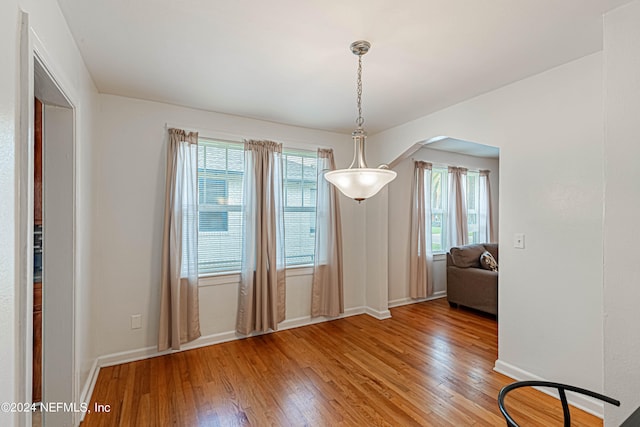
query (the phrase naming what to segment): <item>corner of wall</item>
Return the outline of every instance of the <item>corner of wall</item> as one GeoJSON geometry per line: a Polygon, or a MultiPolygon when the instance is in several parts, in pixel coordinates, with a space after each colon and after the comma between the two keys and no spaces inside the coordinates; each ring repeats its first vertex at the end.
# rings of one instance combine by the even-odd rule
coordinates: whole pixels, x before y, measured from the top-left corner
{"type": "Polygon", "coordinates": [[[365,265],[366,291],[366,306],[374,312],[379,313],[388,313],[388,185],[376,195],[366,201],[365,251],[366,261],[365,265]]]}

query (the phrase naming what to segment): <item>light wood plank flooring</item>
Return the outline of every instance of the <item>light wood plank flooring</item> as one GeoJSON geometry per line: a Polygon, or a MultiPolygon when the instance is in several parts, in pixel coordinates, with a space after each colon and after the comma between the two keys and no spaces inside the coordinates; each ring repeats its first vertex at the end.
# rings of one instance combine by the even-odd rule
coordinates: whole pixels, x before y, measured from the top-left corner
{"type": "MultiPolygon", "coordinates": [[[[497,395],[501,387],[513,381],[492,370],[497,354],[497,324],[495,320],[463,309],[451,309],[443,299],[391,309],[393,318],[381,321],[366,315],[357,316],[102,369],[95,388],[90,409],[95,403],[111,405],[111,413],[88,413],[82,427],[105,426],[414,426],[505,426],[497,406],[497,395]]],[[[559,401],[534,390],[519,389],[507,398],[514,417],[524,425],[547,426],[562,425],[562,413],[559,401]]],[[[574,408],[571,413],[575,426],[602,426],[601,420],[574,408]]]]}

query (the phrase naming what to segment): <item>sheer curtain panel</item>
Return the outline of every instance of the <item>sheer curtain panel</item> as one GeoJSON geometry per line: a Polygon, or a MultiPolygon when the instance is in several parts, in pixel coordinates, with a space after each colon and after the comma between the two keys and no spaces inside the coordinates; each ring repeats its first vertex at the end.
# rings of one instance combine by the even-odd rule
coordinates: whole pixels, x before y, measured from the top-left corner
{"type": "Polygon", "coordinates": [[[495,238],[493,226],[493,220],[491,204],[491,192],[489,176],[490,170],[479,170],[479,189],[478,212],[478,238],[480,243],[488,243],[495,242],[495,238]]]}
{"type": "Polygon", "coordinates": [[[447,240],[449,247],[464,245],[468,243],[468,229],[467,216],[466,197],[467,169],[458,167],[448,167],[448,179],[449,183],[448,194],[449,207],[448,205],[449,217],[447,230],[448,236],[447,240]]]}
{"type": "Polygon", "coordinates": [[[162,264],[160,317],[158,348],[159,352],[170,348],[178,350],[182,344],[200,337],[198,290],[198,219],[197,153],[198,133],[172,128],[168,130],[169,136],[165,198],[165,207],[162,264]]]}
{"type": "Polygon", "coordinates": [[[312,317],[321,316],[337,316],[344,313],[343,286],[342,235],[339,201],[336,187],[332,185],[324,178],[324,174],[329,171],[335,170],[335,163],[332,149],[319,149],[317,157],[317,168],[318,172],[317,187],[316,218],[315,247],[315,257],[312,290],[311,313],[312,317]]]}
{"type": "Polygon", "coordinates": [[[412,184],[412,189],[410,239],[410,298],[425,298],[433,293],[432,264],[432,227],[431,198],[432,164],[421,161],[414,161],[414,178],[412,184]]]}
{"type": "Polygon", "coordinates": [[[242,264],[236,330],[242,334],[249,334],[253,332],[265,332],[270,329],[277,330],[277,325],[285,319],[285,271],[283,181],[282,145],[271,141],[245,141],[244,214],[242,264]]]}

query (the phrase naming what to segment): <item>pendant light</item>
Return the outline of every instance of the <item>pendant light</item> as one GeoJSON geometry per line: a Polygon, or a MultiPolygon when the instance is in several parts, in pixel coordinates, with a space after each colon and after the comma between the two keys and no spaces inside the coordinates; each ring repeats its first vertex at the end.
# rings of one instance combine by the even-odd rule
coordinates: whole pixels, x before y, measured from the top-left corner
{"type": "Polygon", "coordinates": [[[348,197],[360,202],[373,196],[396,177],[396,172],[389,170],[387,165],[382,165],[377,168],[368,168],[365,158],[365,141],[367,135],[362,126],[364,122],[362,115],[361,99],[362,93],[362,56],[368,52],[371,46],[369,42],[361,40],[352,43],[350,47],[352,52],[358,57],[357,86],[357,99],[358,117],[356,121],[357,129],[353,131],[352,136],[354,143],[354,158],[349,168],[331,171],[325,174],[326,179],[348,197]]]}

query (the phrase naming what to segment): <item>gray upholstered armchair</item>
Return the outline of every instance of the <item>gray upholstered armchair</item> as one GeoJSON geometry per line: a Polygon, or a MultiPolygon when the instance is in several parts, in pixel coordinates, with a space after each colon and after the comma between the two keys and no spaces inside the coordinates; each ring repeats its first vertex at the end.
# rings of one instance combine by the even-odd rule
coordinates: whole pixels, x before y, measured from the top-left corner
{"type": "Polygon", "coordinates": [[[498,262],[498,244],[475,244],[451,248],[447,255],[447,298],[449,303],[453,308],[462,305],[498,316],[498,272],[485,269],[481,266],[480,257],[487,250],[498,262]]]}

